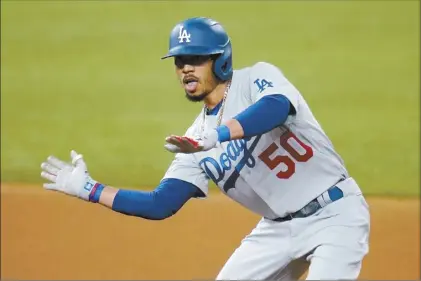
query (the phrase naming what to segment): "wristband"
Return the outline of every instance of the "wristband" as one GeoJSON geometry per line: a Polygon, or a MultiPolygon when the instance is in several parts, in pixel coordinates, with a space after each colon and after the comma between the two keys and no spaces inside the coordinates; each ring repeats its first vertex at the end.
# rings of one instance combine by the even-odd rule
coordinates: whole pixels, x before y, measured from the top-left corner
{"type": "Polygon", "coordinates": [[[225,125],[220,125],[216,130],[218,133],[218,141],[222,143],[222,142],[229,141],[231,137],[229,128],[225,125]]]}
{"type": "Polygon", "coordinates": [[[97,203],[99,201],[103,188],[104,190],[104,185],[99,183],[96,183],[92,189],[91,193],[89,195],[89,201],[95,203],[97,203]]]}

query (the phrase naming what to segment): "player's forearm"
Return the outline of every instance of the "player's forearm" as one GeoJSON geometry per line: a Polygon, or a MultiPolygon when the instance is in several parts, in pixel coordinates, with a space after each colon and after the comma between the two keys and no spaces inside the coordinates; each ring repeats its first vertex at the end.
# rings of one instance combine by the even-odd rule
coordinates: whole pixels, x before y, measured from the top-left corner
{"type": "Polygon", "coordinates": [[[105,186],[100,195],[100,197],[98,203],[99,203],[109,208],[112,208],[114,200],[117,194],[120,189],[118,188],[113,187],[109,186],[105,186]]]}
{"type": "Polygon", "coordinates": [[[228,121],[223,125],[217,128],[219,140],[221,142],[263,134],[284,123],[286,120],[290,112],[290,101],[284,96],[278,95],[264,97],[233,118],[228,121]]]}
{"type": "Polygon", "coordinates": [[[94,203],[98,203],[110,208],[112,208],[113,203],[117,193],[118,193],[119,189],[111,186],[107,186],[99,183],[96,183],[91,192],[89,198],[90,196],[89,201],[94,203]]]}
{"type": "Polygon", "coordinates": [[[244,137],[244,131],[242,125],[235,119],[229,119],[224,125],[220,126],[217,128],[218,134],[218,139],[221,143],[222,142],[230,140],[240,139],[244,137]]]}
{"type": "Polygon", "coordinates": [[[172,179],[170,180],[164,180],[155,190],[148,192],[137,190],[133,190],[121,189],[109,186],[102,186],[93,192],[92,202],[97,202],[117,212],[128,215],[153,220],[161,220],[169,217],[173,215],[192,197],[196,195],[197,188],[191,184],[177,180],[172,179]]]}

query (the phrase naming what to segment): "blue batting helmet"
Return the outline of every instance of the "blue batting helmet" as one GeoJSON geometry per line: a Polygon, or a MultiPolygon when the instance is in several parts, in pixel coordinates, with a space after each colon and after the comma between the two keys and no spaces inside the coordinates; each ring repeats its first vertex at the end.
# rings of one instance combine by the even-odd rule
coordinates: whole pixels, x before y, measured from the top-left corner
{"type": "Polygon", "coordinates": [[[232,62],[232,49],[230,39],[228,35],[219,23],[211,19],[203,17],[197,17],[195,18],[190,18],[177,24],[171,32],[169,43],[169,51],[162,59],[170,57],[185,55],[220,55],[215,59],[213,72],[219,79],[224,81],[230,79],[233,73],[232,62]]]}

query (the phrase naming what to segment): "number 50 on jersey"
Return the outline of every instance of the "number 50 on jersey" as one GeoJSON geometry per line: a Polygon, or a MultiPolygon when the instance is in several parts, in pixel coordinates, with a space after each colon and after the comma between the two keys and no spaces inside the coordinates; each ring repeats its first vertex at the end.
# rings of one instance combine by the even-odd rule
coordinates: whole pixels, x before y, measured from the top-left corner
{"type": "Polygon", "coordinates": [[[286,169],[277,172],[276,176],[281,179],[287,179],[291,177],[295,172],[295,164],[294,160],[298,162],[307,162],[313,155],[313,149],[309,146],[305,144],[297,138],[297,136],[290,131],[286,131],[283,135],[280,136],[280,146],[286,150],[290,155],[279,155],[275,154],[276,150],[279,148],[277,144],[273,143],[258,156],[259,159],[267,165],[269,169],[273,170],[281,164],[285,165],[286,169]],[[296,150],[289,142],[294,142],[300,146],[303,150],[301,152],[296,150]]]}

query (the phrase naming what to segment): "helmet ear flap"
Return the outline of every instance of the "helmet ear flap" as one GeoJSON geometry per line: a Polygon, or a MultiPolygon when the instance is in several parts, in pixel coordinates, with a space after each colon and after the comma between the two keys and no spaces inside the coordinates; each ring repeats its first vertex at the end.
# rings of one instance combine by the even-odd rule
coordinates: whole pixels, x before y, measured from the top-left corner
{"type": "Polygon", "coordinates": [[[231,78],[233,72],[232,65],[232,53],[231,44],[230,41],[224,49],[224,52],[215,59],[214,64],[214,70],[213,68],[214,73],[219,79],[223,81],[227,80],[231,78]]]}

